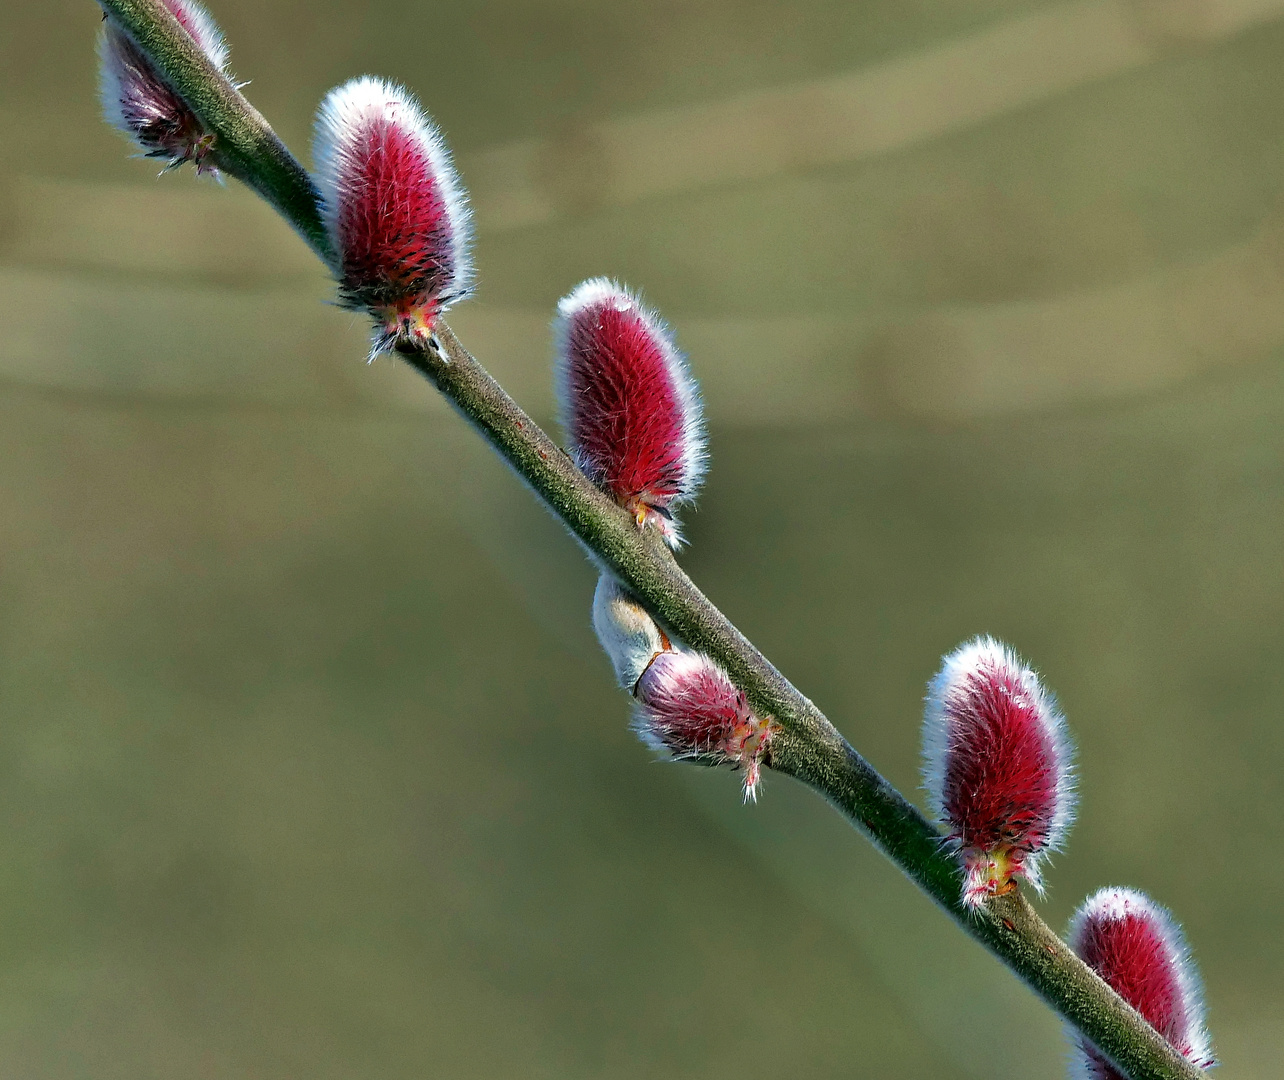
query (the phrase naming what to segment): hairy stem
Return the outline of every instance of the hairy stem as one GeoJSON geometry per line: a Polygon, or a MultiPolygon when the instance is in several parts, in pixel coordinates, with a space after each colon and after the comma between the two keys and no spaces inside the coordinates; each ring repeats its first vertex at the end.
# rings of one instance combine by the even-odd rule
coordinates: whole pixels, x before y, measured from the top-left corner
{"type": "MultiPolygon", "coordinates": [[[[626,583],[679,638],[720,662],[760,715],[773,717],[782,728],[771,744],[769,765],[808,784],[827,798],[972,936],[992,951],[1065,1019],[1085,1035],[1132,1080],[1193,1080],[1203,1074],[1180,1055],[1052,932],[1017,891],[991,899],[981,911],[969,914],[960,904],[961,876],[957,862],[942,848],[940,834],[919,810],[886,781],[693,584],[652,529],[639,532],[630,515],[599,491],[468,352],[444,323],[439,325],[436,348],[402,351],[403,358],[431,381],[495,448],[600,564],[626,583]]],[[[102,7],[150,57],[215,138],[217,164],[264,196],[329,265],[334,259],[319,214],[316,190],[307,174],[245,97],[207,61],[160,0],[99,0],[102,7]]]]}

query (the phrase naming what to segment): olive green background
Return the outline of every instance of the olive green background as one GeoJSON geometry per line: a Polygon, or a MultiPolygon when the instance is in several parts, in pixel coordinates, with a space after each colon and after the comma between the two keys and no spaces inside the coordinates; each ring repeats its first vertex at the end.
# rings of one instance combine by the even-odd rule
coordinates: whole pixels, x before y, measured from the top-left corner
{"type": "MultiPolygon", "coordinates": [[[[95,5],[78,1],[6,9],[0,39],[0,1076],[19,1078],[966,1078],[1062,1076],[1065,1050],[1057,1022],[812,794],[770,775],[759,806],[740,806],[735,776],[651,762],[586,625],[594,575],[574,544],[422,381],[388,360],[365,366],[362,321],[327,304],[331,287],[299,241],[245,190],[157,172],[99,120],[94,90],[95,5]]],[[[641,289],[673,324],[706,393],[713,464],[683,558],[698,582],[888,777],[916,793],[920,696],[942,653],[976,632],[999,634],[1030,658],[1060,697],[1080,748],[1082,809],[1043,910],[1058,927],[1085,893],[1108,882],[1144,888],[1183,919],[1201,965],[1225,1077],[1276,1077],[1284,1050],[1284,791],[1284,4],[1276,0],[976,0],[357,3],[224,0],[214,7],[249,95],[303,157],[314,103],[344,77],[370,71],[408,83],[443,125],[476,201],[480,290],[451,323],[536,418],[552,422],[547,323],[557,298],[587,275],[613,274],[641,289]]]]}

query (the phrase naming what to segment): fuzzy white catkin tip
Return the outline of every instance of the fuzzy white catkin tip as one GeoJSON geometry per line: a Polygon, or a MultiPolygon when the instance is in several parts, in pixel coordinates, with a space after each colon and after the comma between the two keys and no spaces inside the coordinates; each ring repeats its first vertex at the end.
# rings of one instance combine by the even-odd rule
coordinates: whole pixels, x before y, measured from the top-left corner
{"type": "Polygon", "coordinates": [[[163,0],[164,4],[200,47],[216,68],[225,73],[229,57],[229,48],[220,30],[206,9],[194,0],[163,0]]]}

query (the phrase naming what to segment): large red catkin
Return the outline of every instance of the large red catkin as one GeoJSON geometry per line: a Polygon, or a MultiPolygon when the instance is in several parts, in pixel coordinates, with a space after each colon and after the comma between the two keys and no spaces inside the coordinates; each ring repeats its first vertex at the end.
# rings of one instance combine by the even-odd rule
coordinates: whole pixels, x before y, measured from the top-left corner
{"type": "MultiPolygon", "coordinates": [[[[1102,889],[1086,900],[1072,918],[1068,937],[1071,948],[1154,1027],[1178,1052],[1198,1067],[1209,1068],[1216,1064],[1205,1024],[1201,984],[1182,931],[1169,912],[1138,891],[1114,887],[1102,889]]],[[[1074,1033],[1073,1074],[1081,1080],[1125,1080],[1093,1044],[1074,1033]]]]}
{"type": "MultiPolygon", "coordinates": [[[[138,145],[145,156],[166,160],[166,168],[175,168],[190,160],[199,173],[218,174],[207,158],[215,140],[152,62],[110,17],[105,18],[99,41],[99,91],[105,118],[138,145]]],[[[227,76],[228,48],[214,21],[195,0],[163,0],[166,7],[218,71],[227,76]]]]}
{"type": "Polygon", "coordinates": [[[471,218],[443,137],[406,90],[382,80],[363,76],[334,89],[323,101],[316,120],[313,155],[322,214],[334,250],[340,302],[347,308],[369,312],[375,323],[372,355],[398,347],[425,347],[440,314],[471,291],[472,276],[470,256],[471,218]]]}
{"type": "Polygon", "coordinates": [[[1006,647],[990,638],[977,638],[947,656],[928,690],[924,727],[924,779],[931,810],[961,860],[965,873],[963,903],[975,908],[989,896],[1008,892],[1014,879],[1023,878],[1042,893],[1040,865],[1048,852],[1058,850],[1073,819],[1075,796],[1070,747],[1063,718],[1035,674],[1006,647]]]}
{"type": "Polygon", "coordinates": [[[622,287],[602,278],[582,283],[560,302],[555,326],[557,390],[570,453],[589,477],[635,516],[638,526],[655,526],[673,548],[681,544],[680,532],[671,510],[693,498],[705,469],[706,451],[698,392],[663,322],[622,287]]]}

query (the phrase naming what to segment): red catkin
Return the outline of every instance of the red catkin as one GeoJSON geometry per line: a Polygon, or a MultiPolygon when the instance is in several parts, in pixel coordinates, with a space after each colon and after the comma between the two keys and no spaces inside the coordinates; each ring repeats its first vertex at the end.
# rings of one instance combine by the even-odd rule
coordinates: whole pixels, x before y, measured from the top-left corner
{"type": "Polygon", "coordinates": [[[1070,747],[1063,718],[1035,674],[1006,647],[990,638],[977,638],[948,655],[928,691],[924,727],[924,782],[932,811],[961,860],[965,872],[964,903],[975,908],[988,896],[1008,892],[1014,879],[1024,879],[1042,893],[1040,865],[1048,852],[1058,849],[1074,817],[1074,789],[1070,747]]]}
{"type": "MultiPolygon", "coordinates": [[[[106,119],[137,144],[145,156],[165,159],[167,168],[175,168],[190,160],[199,173],[218,174],[208,157],[215,138],[204,129],[197,117],[144,53],[110,17],[106,17],[99,39],[99,94],[106,119]]],[[[165,5],[217,70],[227,75],[228,48],[218,28],[206,11],[193,0],[163,0],[165,5]]]]}
{"type": "Polygon", "coordinates": [[[383,80],[363,76],[334,89],[323,101],[316,120],[313,155],[324,220],[335,252],[340,304],[370,313],[375,323],[372,355],[400,346],[425,347],[440,314],[471,291],[472,273],[470,257],[471,221],[465,198],[441,135],[407,91],[383,80]]]}
{"type": "MultiPolygon", "coordinates": [[[[1181,1054],[1198,1067],[1209,1068],[1216,1064],[1205,1024],[1201,984],[1182,931],[1169,912],[1136,890],[1113,887],[1101,889],[1083,903],[1071,920],[1069,942],[1072,949],[1163,1036],[1181,1054]]],[[[1073,1074],[1081,1080],[1124,1080],[1123,1075],[1090,1043],[1074,1032],[1073,1074]]]]}
{"type": "Polygon", "coordinates": [[[555,324],[557,389],[570,453],[590,478],[634,515],[639,527],[653,525],[675,549],[682,539],[671,509],[692,499],[705,470],[706,452],[698,392],[663,322],[625,289],[603,278],[585,281],[560,302],[555,324]]]}
{"type": "Polygon", "coordinates": [[[761,778],[762,759],[768,748],[775,724],[755,716],[746,699],[714,661],[700,653],[681,649],[662,652],[651,661],[636,685],[637,705],[634,727],[642,740],[657,750],[676,758],[695,758],[739,768],[743,771],[745,801],[756,800],[761,778]]]}

